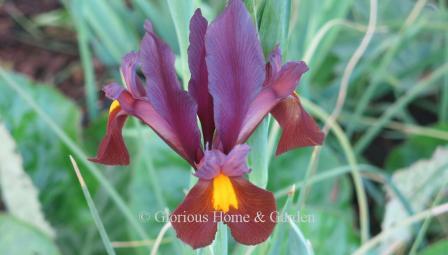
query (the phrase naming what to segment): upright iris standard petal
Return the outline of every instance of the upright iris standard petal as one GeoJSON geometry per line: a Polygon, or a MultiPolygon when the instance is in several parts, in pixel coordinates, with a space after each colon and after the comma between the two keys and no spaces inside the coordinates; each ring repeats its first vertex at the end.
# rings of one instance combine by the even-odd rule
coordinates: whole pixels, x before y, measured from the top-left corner
{"type": "Polygon", "coordinates": [[[238,134],[251,103],[261,89],[265,74],[264,59],[262,51],[255,27],[250,16],[241,0],[231,0],[226,8],[223,12],[209,27],[205,37],[207,55],[206,60],[209,77],[209,89],[213,99],[215,124],[225,153],[229,152],[237,142],[238,134]]]}
{"type": "Polygon", "coordinates": [[[89,158],[90,161],[99,163],[107,165],[129,165],[129,156],[128,151],[124,142],[121,132],[127,118],[127,114],[122,110],[120,105],[117,100],[113,102],[110,108],[108,121],[107,126],[106,134],[102,140],[98,150],[97,155],[93,158],[89,158]]]}
{"type": "Polygon", "coordinates": [[[279,155],[285,152],[298,147],[321,145],[324,139],[324,135],[312,117],[310,117],[301,104],[298,95],[294,93],[294,94],[283,100],[273,109],[271,113],[281,126],[282,130],[282,134],[277,148],[276,155],[279,155]]]}
{"type": "Polygon", "coordinates": [[[142,40],[140,52],[141,68],[146,78],[147,88],[147,96],[150,103],[156,112],[167,122],[179,141],[182,150],[187,154],[187,158],[194,159],[194,162],[199,161],[202,156],[202,152],[200,142],[200,132],[196,123],[197,104],[186,91],[182,90],[175,71],[174,64],[175,56],[166,43],[165,43],[153,33],[151,25],[147,22],[145,26],[147,32],[142,40]]]}
{"type": "Polygon", "coordinates": [[[190,44],[188,50],[188,59],[191,76],[189,83],[189,93],[196,101],[198,105],[198,116],[201,123],[202,131],[204,139],[204,143],[211,145],[212,143],[215,127],[213,116],[213,100],[208,89],[208,74],[205,57],[206,57],[205,40],[205,35],[207,30],[208,22],[202,15],[200,9],[197,9],[190,21],[190,33],[189,38],[190,44]]]}

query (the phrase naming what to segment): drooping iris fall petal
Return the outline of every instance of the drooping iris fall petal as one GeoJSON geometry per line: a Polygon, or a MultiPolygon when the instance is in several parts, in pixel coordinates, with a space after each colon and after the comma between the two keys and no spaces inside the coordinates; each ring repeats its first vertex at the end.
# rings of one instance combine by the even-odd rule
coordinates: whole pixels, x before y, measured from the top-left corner
{"type": "Polygon", "coordinates": [[[109,116],[107,126],[106,134],[103,138],[99,147],[97,154],[94,158],[89,158],[90,161],[99,163],[107,165],[129,165],[129,156],[128,151],[124,142],[121,132],[127,118],[127,114],[122,110],[120,105],[119,105],[118,101],[114,101],[111,106],[109,112],[109,116]]]}
{"type": "Polygon", "coordinates": [[[176,232],[178,238],[190,245],[194,249],[206,246],[212,243],[215,238],[215,236],[217,229],[217,223],[213,221],[214,212],[212,203],[213,187],[210,181],[203,180],[199,180],[197,184],[191,189],[183,201],[170,216],[171,223],[176,232]],[[186,220],[185,217],[195,217],[195,220],[186,220]]]}
{"type": "MultiPolygon", "coordinates": [[[[274,117],[282,128],[282,134],[277,148],[276,155],[279,155],[292,149],[300,147],[319,145],[323,143],[324,135],[317,124],[311,116],[310,117],[301,104],[299,97],[294,91],[293,93],[278,102],[271,112],[274,117]]],[[[290,64],[295,62],[290,62],[282,66],[282,58],[280,49],[276,46],[270,55],[270,60],[266,67],[267,73],[267,78],[264,85],[265,88],[282,81],[282,73],[287,69],[290,64]]],[[[305,69],[301,70],[303,74],[307,69],[305,64],[305,69]]],[[[297,79],[301,79],[299,75],[297,79]]]]}
{"type": "MultiPolygon", "coordinates": [[[[88,159],[94,162],[109,165],[129,165],[129,155],[121,133],[123,127],[127,118],[127,113],[123,111],[118,101],[113,101],[110,108],[106,133],[100,145],[96,156],[88,159]]],[[[131,52],[123,57],[120,69],[125,86],[127,86],[133,95],[137,97],[144,97],[146,94],[145,90],[136,75],[136,67],[138,63],[138,52],[131,52]]],[[[118,85],[108,85],[111,86],[120,86],[118,85]]]]}
{"type": "Polygon", "coordinates": [[[189,83],[189,94],[196,100],[198,107],[198,116],[201,123],[202,131],[204,139],[204,143],[211,145],[212,143],[215,127],[213,116],[213,100],[208,88],[208,74],[206,62],[205,35],[207,30],[208,22],[202,15],[200,9],[197,9],[190,21],[190,33],[189,38],[190,44],[188,50],[188,59],[191,76],[189,83]]]}
{"type": "Polygon", "coordinates": [[[195,166],[196,158],[201,158],[202,150],[198,144],[198,148],[191,148],[194,150],[189,152],[189,148],[185,147],[182,143],[181,137],[179,135],[166,119],[166,116],[161,115],[160,112],[155,109],[150,102],[144,99],[135,98],[130,92],[117,84],[113,84],[104,88],[106,96],[112,99],[119,101],[122,110],[128,114],[138,118],[153,129],[168,145],[193,166],[195,166]]]}
{"type": "Polygon", "coordinates": [[[217,223],[221,221],[228,225],[235,240],[241,243],[251,245],[257,244],[267,239],[272,232],[275,225],[275,217],[276,206],[273,194],[252,184],[242,176],[249,171],[246,162],[249,149],[248,145],[237,145],[226,155],[217,150],[206,151],[204,157],[200,163],[195,174],[199,179],[198,183],[190,190],[185,199],[171,215],[171,222],[179,238],[194,248],[202,247],[210,244],[214,239],[217,223]],[[184,219],[197,219],[192,222],[184,219]],[[226,216],[230,216],[230,220],[226,220],[226,216]]]}
{"type": "Polygon", "coordinates": [[[238,201],[238,209],[231,208],[228,214],[231,215],[248,215],[249,222],[230,221],[227,224],[231,230],[232,236],[240,243],[248,245],[254,245],[265,241],[271,234],[276,224],[275,218],[276,206],[274,195],[270,192],[254,185],[242,177],[233,177],[231,181],[235,190],[238,201]]]}
{"type": "Polygon", "coordinates": [[[279,155],[294,148],[308,146],[313,146],[322,144],[324,139],[324,135],[314,120],[304,109],[300,102],[298,95],[294,93],[279,103],[271,112],[274,117],[278,122],[282,129],[282,134],[280,138],[276,153],[276,155],[279,155]]]}
{"type": "Polygon", "coordinates": [[[247,114],[251,102],[256,96],[261,89],[265,74],[264,59],[256,29],[249,14],[246,9],[243,2],[239,0],[231,0],[225,10],[210,25],[206,33],[205,42],[207,55],[206,60],[209,78],[209,91],[213,98],[215,125],[223,146],[224,152],[229,152],[236,142],[246,114],[247,114]]]}

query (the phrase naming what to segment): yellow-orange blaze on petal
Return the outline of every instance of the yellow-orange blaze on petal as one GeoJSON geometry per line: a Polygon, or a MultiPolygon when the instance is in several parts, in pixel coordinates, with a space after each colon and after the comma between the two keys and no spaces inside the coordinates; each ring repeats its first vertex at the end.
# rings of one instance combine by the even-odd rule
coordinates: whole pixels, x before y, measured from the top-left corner
{"type": "Polygon", "coordinates": [[[212,198],[213,206],[216,211],[222,211],[226,214],[229,210],[231,205],[234,209],[238,209],[238,202],[236,194],[233,186],[228,176],[220,174],[213,179],[213,196],[212,198]]]}
{"type": "Polygon", "coordinates": [[[119,100],[114,100],[110,106],[109,110],[109,114],[110,114],[114,111],[120,107],[120,105],[118,101],[119,100]]]}

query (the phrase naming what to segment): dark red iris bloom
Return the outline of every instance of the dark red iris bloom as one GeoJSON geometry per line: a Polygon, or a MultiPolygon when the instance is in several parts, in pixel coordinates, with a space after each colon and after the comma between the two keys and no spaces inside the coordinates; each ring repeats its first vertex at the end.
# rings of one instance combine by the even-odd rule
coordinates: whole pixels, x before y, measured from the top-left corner
{"type": "Polygon", "coordinates": [[[267,240],[276,223],[269,216],[277,210],[273,194],[250,183],[244,175],[250,171],[246,163],[249,146],[244,144],[257,126],[267,114],[271,113],[281,126],[282,132],[276,154],[280,154],[294,148],[322,144],[323,135],[314,121],[304,110],[297,95],[294,91],[302,74],[308,69],[304,62],[292,62],[282,65],[280,49],[276,47],[271,53],[268,64],[265,63],[256,29],[247,10],[241,0],[231,0],[223,12],[209,25],[199,9],[195,12],[190,24],[190,45],[188,53],[191,76],[188,92],[182,89],[176,75],[174,66],[175,56],[165,42],[156,36],[149,21],[145,25],[146,32],[138,52],[133,52],[124,57],[121,70],[126,88],[113,84],[106,86],[104,90],[107,96],[114,100],[111,107],[106,134],[101,143],[96,157],[92,161],[109,165],[128,165],[129,157],[121,132],[128,115],[138,118],[152,128],[161,138],[193,167],[199,180],[176,210],[172,214],[172,224],[179,238],[196,249],[208,245],[214,240],[217,229],[216,215],[248,217],[248,222],[242,221],[224,222],[230,227],[233,237],[242,244],[253,245],[267,240]],[[186,215],[205,216],[208,220],[184,221],[186,215]],[[201,123],[202,137],[196,121],[197,115],[201,123]],[[137,75],[138,67],[143,72],[144,80],[137,75]],[[262,215],[264,220],[256,219],[257,213],[262,215]]]}

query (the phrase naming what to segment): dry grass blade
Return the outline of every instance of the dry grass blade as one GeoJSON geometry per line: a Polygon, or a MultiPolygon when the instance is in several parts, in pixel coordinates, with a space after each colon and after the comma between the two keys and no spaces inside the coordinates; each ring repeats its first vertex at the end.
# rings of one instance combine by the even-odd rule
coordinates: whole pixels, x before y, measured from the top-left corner
{"type": "Polygon", "coordinates": [[[397,230],[411,225],[420,221],[424,220],[429,217],[432,217],[447,213],[448,211],[448,202],[439,206],[423,211],[405,219],[398,224],[390,228],[383,231],[376,236],[371,239],[354,252],[353,255],[363,255],[369,253],[367,252],[380,243],[383,239],[387,238],[390,234],[397,230]]]}
{"type": "Polygon", "coordinates": [[[167,222],[162,228],[159,233],[155,241],[152,249],[150,254],[153,255],[157,255],[157,253],[164,236],[171,226],[172,226],[170,222],[167,222]]]}
{"type": "Polygon", "coordinates": [[[115,255],[115,252],[110,241],[106,231],[99,215],[92,198],[84,180],[77,164],[73,157],[70,155],[69,157],[74,169],[87,202],[90,211],[98,230],[108,255],[115,255]]]}

